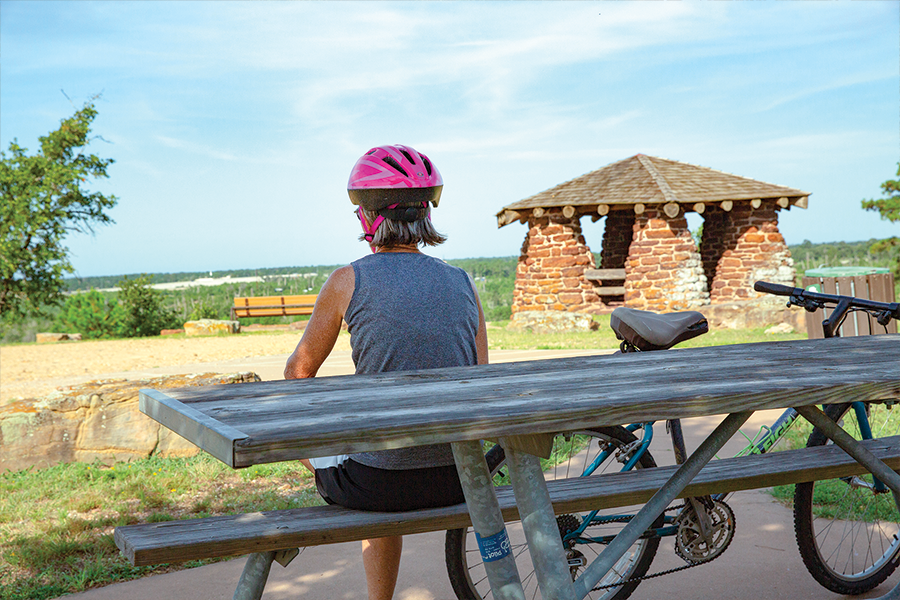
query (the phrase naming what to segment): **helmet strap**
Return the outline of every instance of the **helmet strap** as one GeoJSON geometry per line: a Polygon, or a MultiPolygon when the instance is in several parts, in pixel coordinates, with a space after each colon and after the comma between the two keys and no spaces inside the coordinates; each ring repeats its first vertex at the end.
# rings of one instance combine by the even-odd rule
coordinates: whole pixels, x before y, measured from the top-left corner
{"type": "MultiPolygon", "coordinates": [[[[361,223],[366,241],[370,243],[370,246],[379,227],[385,219],[385,218],[380,212],[370,226],[367,222],[361,206],[355,211],[361,223]]],[[[386,206],[386,209],[390,211],[398,207],[399,203],[386,206]]],[[[424,209],[427,209],[427,202],[422,203],[424,209]]],[[[431,216],[429,212],[426,217],[431,221],[431,216]]]]}

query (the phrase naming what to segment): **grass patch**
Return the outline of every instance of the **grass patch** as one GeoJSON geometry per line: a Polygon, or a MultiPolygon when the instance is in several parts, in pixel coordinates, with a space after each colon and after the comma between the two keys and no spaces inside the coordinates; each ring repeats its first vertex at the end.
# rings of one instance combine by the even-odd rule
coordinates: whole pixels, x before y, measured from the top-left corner
{"type": "Polygon", "coordinates": [[[212,562],[208,561],[150,567],[131,567],[120,554],[113,541],[114,528],[121,525],[268,510],[292,508],[322,504],[309,473],[297,462],[267,464],[236,471],[207,455],[198,455],[190,458],[153,458],[112,465],[74,463],[0,474],[0,552],[0,600],[41,600],[144,576],[212,562]]]}
{"type": "MultiPolygon", "coordinates": [[[[515,331],[508,329],[509,321],[495,321],[488,324],[488,335],[489,349],[517,350],[596,349],[618,349],[620,344],[611,328],[609,315],[595,315],[594,320],[599,326],[597,330],[589,332],[537,333],[526,331],[515,331]]],[[[722,345],[807,339],[806,333],[797,333],[765,334],[765,328],[735,330],[731,329],[712,330],[706,334],[679,344],[676,348],[695,347],[705,347],[722,345]]]]}

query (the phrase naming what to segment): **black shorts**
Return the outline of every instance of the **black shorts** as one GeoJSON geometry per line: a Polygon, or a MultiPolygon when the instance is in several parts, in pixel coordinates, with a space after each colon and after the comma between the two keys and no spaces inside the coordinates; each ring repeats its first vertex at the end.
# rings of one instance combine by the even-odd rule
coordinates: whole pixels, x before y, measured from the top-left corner
{"type": "Polygon", "coordinates": [[[370,467],[348,459],[335,466],[315,469],[315,480],[318,492],[328,503],[359,510],[394,512],[448,506],[465,502],[455,465],[405,470],[388,470],[370,467]]]}

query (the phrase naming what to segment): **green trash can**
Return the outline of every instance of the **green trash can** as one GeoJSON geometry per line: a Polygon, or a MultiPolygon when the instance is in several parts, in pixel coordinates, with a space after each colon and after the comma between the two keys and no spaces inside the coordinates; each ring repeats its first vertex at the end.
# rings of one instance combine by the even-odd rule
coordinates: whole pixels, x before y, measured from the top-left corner
{"type": "MultiPolygon", "coordinates": [[[[881,302],[895,302],[893,277],[888,267],[843,266],[843,267],[827,267],[805,270],[801,285],[805,289],[824,293],[858,297],[881,302]]],[[[842,337],[884,333],[884,328],[866,313],[855,312],[848,315],[839,331],[842,337]]],[[[823,337],[821,322],[832,312],[819,310],[814,313],[806,313],[808,337],[812,339],[823,337]]],[[[888,328],[888,332],[897,333],[897,321],[892,321],[888,328]]]]}

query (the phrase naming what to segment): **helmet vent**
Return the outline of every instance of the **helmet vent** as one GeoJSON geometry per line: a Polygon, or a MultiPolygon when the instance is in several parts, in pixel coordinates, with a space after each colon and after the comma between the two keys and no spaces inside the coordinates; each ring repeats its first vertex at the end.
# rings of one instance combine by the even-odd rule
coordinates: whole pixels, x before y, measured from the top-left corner
{"type": "Polygon", "coordinates": [[[366,156],[368,156],[374,154],[377,150],[377,148],[372,148],[368,153],[367,151],[366,156]]]}
{"type": "Polygon", "coordinates": [[[411,164],[416,164],[416,162],[412,156],[406,151],[401,149],[400,151],[411,164]]]}
{"type": "Polygon", "coordinates": [[[385,156],[382,160],[389,165],[401,173],[404,177],[409,177],[408,173],[402,167],[394,158],[390,156],[385,156]]]}
{"type": "Polygon", "coordinates": [[[427,158],[427,157],[422,156],[422,159],[427,172],[428,176],[432,176],[432,167],[430,162],[427,158]]]}

